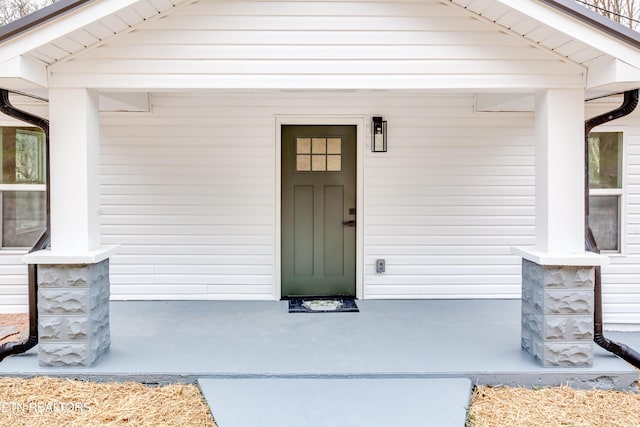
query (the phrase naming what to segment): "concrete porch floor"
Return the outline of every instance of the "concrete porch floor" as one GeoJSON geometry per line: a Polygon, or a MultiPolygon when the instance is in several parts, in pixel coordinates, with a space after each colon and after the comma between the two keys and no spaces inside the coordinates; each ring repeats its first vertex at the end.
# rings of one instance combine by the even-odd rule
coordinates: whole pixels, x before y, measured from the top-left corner
{"type": "MultiPolygon", "coordinates": [[[[92,367],[43,368],[38,366],[37,347],[26,354],[11,357],[0,364],[0,375],[43,375],[116,380],[126,379],[162,383],[179,381],[192,382],[199,378],[370,378],[469,378],[473,383],[538,386],[568,384],[578,387],[633,389],[638,378],[638,371],[622,360],[599,349],[592,368],[543,368],[520,348],[520,300],[359,300],[360,313],[335,313],[289,314],[286,301],[260,302],[190,301],[112,302],[110,308],[112,342],[110,351],[92,367]]],[[[640,345],[640,333],[608,333],[610,337],[638,349],[640,345]]]]}
{"type": "MultiPolygon", "coordinates": [[[[289,314],[287,302],[227,302],[217,301],[111,302],[111,345],[109,353],[91,367],[44,368],[38,366],[37,347],[26,354],[14,356],[0,363],[0,376],[48,375],[102,381],[138,381],[148,383],[197,382],[210,406],[215,419],[220,427],[253,427],[257,425],[280,427],[317,427],[344,426],[356,427],[421,426],[464,427],[473,384],[541,386],[563,384],[586,388],[635,390],[638,371],[620,359],[599,349],[592,368],[543,369],[520,348],[520,300],[466,300],[396,301],[367,300],[358,302],[360,313],[337,313],[289,314]]],[[[610,337],[640,349],[640,333],[610,334],[610,337]]]]}

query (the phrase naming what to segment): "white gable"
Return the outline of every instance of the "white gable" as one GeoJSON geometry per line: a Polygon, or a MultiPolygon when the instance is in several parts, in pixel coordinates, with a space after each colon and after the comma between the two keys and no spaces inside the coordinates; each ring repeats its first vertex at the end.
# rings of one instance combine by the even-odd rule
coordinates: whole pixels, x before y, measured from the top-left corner
{"type": "Polygon", "coordinates": [[[582,87],[623,88],[640,80],[638,47],[624,38],[636,40],[635,33],[612,25],[612,31],[605,31],[563,10],[579,7],[567,0],[421,0],[399,1],[388,0],[319,2],[315,1],[229,1],[207,0],[191,3],[181,0],[96,0],[0,42],[0,84],[16,89],[72,84],[108,88],[406,88],[491,88],[582,87]],[[114,74],[127,74],[127,78],[115,78],[114,74]],[[98,72],[92,67],[99,65],[105,72],[98,72]]]}
{"type": "Polygon", "coordinates": [[[484,20],[456,5],[431,0],[416,2],[381,1],[360,2],[254,1],[201,1],[173,11],[170,15],[142,23],[134,30],[111,39],[99,46],[68,56],[50,66],[50,86],[126,89],[234,88],[255,89],[424,89],[443,88],[472,89],[566,87],[585,87],[586,68],[484,20]]]}

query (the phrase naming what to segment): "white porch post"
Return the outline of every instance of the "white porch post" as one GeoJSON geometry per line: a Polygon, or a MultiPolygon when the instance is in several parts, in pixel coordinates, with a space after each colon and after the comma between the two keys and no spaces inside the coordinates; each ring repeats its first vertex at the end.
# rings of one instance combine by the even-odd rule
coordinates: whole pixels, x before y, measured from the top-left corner
{"type": "Polygon", "coordinates": [[[99,224],[99,124],[98,97],[95,92],[85,89],[50,89],[50,132],[52,144],[50,152],[51,196],[52,252],[75,254],[87,253],[99,247],[100,243],[99,224]]]}
{"type": "Polygon", "coordinates": [[[584,232],[582,219],[584,215],[584,91],[576,89],[549,90],[536,94],[536,164],[535,168],[536,178],[536,249],[541,252],[555,254],[584,254],[584,232]]]}
{"type": "Polygon", "coordinates": [[[38,264],[38,303],[39,361],[42,366],[78,365],[89,366],[110,348],[109,315],[109,257],[116,248],[101,246],[99,224],[99,168],[100,124],[97,92],[86,89],[51,89],[49,93],[50,129],[51,248],[26,255],[24,261],[30,264],[38,264]]]}
{"type": "Polygon", "coordinates": [[[537,93],[536,98],[535,125],[536,151],[535,182],[536,188],[535,205],[536,225],[535,248],[514,248],[514,253],[523,257],[522,272],[522,347],[544,366],[590,366],[593,361],[593,301],[594,266],[606,263],[607,257],[585,252],[584,229],[584,89],[550,89],[537,93]]]}

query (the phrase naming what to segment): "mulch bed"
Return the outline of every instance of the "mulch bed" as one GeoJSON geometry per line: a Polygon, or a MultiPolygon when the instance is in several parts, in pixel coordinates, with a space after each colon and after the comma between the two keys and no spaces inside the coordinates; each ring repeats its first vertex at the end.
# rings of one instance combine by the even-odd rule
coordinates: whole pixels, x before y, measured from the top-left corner
{"type": "Polygon", "coordinates": [[[45,427],[54,426],[159,426],[174,427],[183,426],[216,427],[208,406],[197,386],[190,384],[176,384],[159,387],[153,387],[131,382],[121,383],[100,383],[43,377],[37,377],[29,379],[0,378],[0,426],[13,426],[45,427]]]}
{"type": "Polygon", "coordinates": [[[575,426],[602,427],[623,427],[640,426],[640,395],[628,392],[592,390],[577,390],[566,386],[535,389],[477,386],[472,397],[472,404],[469,410],[467,427],[500,427],[504,426],[535,427],[575,426]]]}
{"type": "MultiPolygon", "coordinates": [[[[97,383],[58,378],[38,377],[27,379],[0,377],[0,426],[21,426],[38,427],[61,426],[164,426],[168,427],[177,426],[217,427],[208,406],[198,387],[192,384],[176,384],[159,387],[153,387],[134,382],[114,383],[97,383]]],[[[28,337],[28,313],[8,314],[0,313],[0,325],[15,326],[19,332],[0,339],[0,344],[7,342],[22,341],[28,337]]]]}

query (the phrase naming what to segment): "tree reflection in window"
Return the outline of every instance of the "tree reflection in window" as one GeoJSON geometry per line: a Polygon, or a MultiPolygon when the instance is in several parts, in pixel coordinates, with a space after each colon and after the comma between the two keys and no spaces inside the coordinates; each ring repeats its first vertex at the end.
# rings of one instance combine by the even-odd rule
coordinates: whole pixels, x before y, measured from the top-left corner
{"type": "Polygon", "coordinates": [[[46,225],[47,218],[46,205],[45,135],[41,130],[31,127],[8,127],[0,127],[0,143],[2,147],[0,151],[0,210],[2,214],[0,232],[0,240],[2,248],[21,248],[30,247],[38,238],[46,225]]]}
{"type": "Polygon", "coordinates": [[[16,132],[15,165],[15,179],[17,183],[35,183],[43,181],[43,154],[42,150],[43,142],[42,133],[24,130],[19,130],[16,132]]]}

